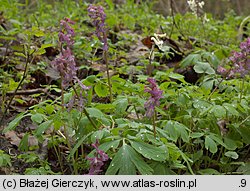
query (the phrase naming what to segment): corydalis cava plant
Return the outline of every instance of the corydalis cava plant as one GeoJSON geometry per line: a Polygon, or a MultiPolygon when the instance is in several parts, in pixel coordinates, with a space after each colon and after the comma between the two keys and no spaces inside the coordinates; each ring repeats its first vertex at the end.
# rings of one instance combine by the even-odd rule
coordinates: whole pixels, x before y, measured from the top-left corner
{"type": "Polygon", "coordinates": [[[231,62],[232,63],[231,68],[228,69],[222,66],[219,66],[217,70],[217,71],[223,75],[229,75],[226,77],[230,78],[241,75],[239,76],[243,77],[250,73],[250,38],[247,38],[245,42],[241,42],[240,47],[240,51],[234,51],[233,50],[231,58],[230,56],[229,59],[231,62]]]}
{"type": "Polygon", "coordinates": [[[152,78],[148,78],[147,81],[149,82],[149,86],[146,86],[144,90],[146,92],[150,93],[151,96],[150,97],[145,103],[144,106],[146,110],[146,116],[150,118],[152,118],[153,124],[154,133],[154,137],[156,137],[156,131],[155,118],[156,114],[155,111],[155,107],[159,106],[160,104],[160,98],[164,97],[162,95],[163,91],[159,89],[156,83],[156,80],[152,78]]]}
{"type": "Polygon", "coordinates": [[[110,101],[111,103],[113,99],[112,92],[111,83],[109,71],[108,58],[108,46],[107,33],[108,31],[106,25],[105,26],[106,15],[102,6],[95,6],[91,4],[88,7],[88,14],[92,21],[92,23],[96,29],[95,32],[95,33],[98,38],[103,44],[103,60],[106,66],[107,75],[108,79],[109,90],[110,96],[110,101]]]}
{"type": "Polygon", "coordinates": [[[69,25],[72,24],[70,25],[76,24],[68,18],[64,18],[66,19],[60,21],[60,29],[59,34],[58,34],[61,51],[58,57],[55,58],[51,63],[52,67],[56,69],[60,74],[62,81],[62,87],[63,89],[69,87],[73,82],[77,82],[82,88],[84,90],[88,89],[88,87],[87,87],[81,83],[76,74],[77,73],[77,69],[74,56],[71,49],[74,43],[73,36],[74,38],[75,34],[74,29],[69,25]]]}
{"type": "Polygon", "coordinates": [[[96,29],[95,33],[98,38],[103,44],[103,50],[106,51],[108,50],[107,35],[107,28],[105,24],[106,16],[106,15],[102,6],[95,6],[91,4],[88,7],[88,14],[91,19],[92,19],[92,23],[96,29]]]}
{"type": "Polygon", "coordinates": [[[155,107],[160,105],[160,101],[158,100],[163,97],[162,95],[163,91],[159,89],[156,83],[156,80],[152,78],[148,78],[147,81],[149,82],[149,86],[146,86],[144,90],[146,92],[150,93],[151,95],[151,97],[145,102],[144,106],[146,110],[146,115],[147,117],[151,117],[153,116],[155,111],[155,107]]]}
{"type": "Polygon", "coordinates": [[[90,161],[90,166],[89,173],[87,174],[91,175],[95,175],[99,174],[102,170],[101,169],[104,164],[104,162],[108,160],[109,158],[107,154],[103,151],[98,148],[99,143],[97,139],[96,141],[97,142],[91,145],[95,148],[96,152],[94,153],[94,157],[86,157],[86,159],[90,161]]]}

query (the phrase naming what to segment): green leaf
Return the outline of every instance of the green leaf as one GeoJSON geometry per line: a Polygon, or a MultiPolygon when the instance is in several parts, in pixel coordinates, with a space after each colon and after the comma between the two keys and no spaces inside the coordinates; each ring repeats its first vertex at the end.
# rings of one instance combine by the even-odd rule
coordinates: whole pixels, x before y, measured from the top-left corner
{"type": "Polygon", "coordinates": [[[247,127],[241,127],[238,129],[243,139],[243,142],[247,144],[250,144],[250,130],[249,126],[247,127]]]}
{"type": "Polygon", "coordinates": [[[210,168],[206,168],[208,169],[203,169],[198,171],[199,174],[204,175],[220,175],[220,174],[217,170],[210,168]]]}
{"type": "Polygon", "coordinates": [[[219,135],[211,133],[209,136],[209,137],[219,144],[226,148],[226,146],[223,141],[221,137],[219,135]]]}
{"type": "Polygon", "coordinates": [[[184,68],[188,66],[192,65],[197,62],[197,61],[201,59],[201,55],[199,54],[192,54],[188,55],[185,59],[184,58],[180,64],[181,67],[184,68]]]}
{"type": "Polygon", "coordinates": [[[230,157],[228,158],[238,159],[239,155],[235,152],[233,151],[229,151],[225,153],[225,156],[230,157]]]}
{"type": "Polygon", "coordinates": [[[240,166],[237,170],[237,172],[241,172],[245,175],[250,175],[250,162],[249,162],[247,163],[246,163],[240,166]]]}
{"type": "Polygon", "coordinates": [[[114,4],[112,0],[106,0],[106,2],[108,5],[111,11],[114,9],[114,4]]]}
{"type": "Polygon", "coordinates": [[[46,53],[46,50],[43,48],[39,48],[35,53],[35,55],[41,55],[46,53]]]}
{"type": "Polygon", "coordinates": [[[130,140],[131,145],[138,153],[142,154],[145,158],[152,159],[156,161],[165,161],[167,158],[167,150],[162,148],[151,145],[143,142],[131,141],[130,140]]]}
{"type": "Polygon", "coordinates": [[[29,116],[32,114],[26,114],[26,115],[23,113],[22,113],[18,115],[15,119],[11,121],[8,125],[3,131],[3,133],[6,133],[7,131],[14,130],[15,127],[17,126],[21,119],[27,116],[29,116]]]}
{"type": "Polygon", "coordinates": [[[239,112],[236,110],[234,106],[228,103],[223,103],[224,108],[228,111],[226,112],[228,112],[233,115],[235,116],[239,116],[239,112]]]}
{"type": "Polygon", "coordinates": [[[90,116],[90,117],[94,117],[98,119],[101,119],[105,117],[103,113],[98,109],[94,108],[86,108],[87,111],[90,116]]]}
{"type": "Polygon", "coordinates": [[[99,82],[95,85],[94,89],[96,93],[99,97],[105,97],[109,95],[107,94],[109,94],[107,85],[100,82],[99,82]]]}
{"type": "Polygon", "coordinates": [[[211,67],[209,63],[205,62],[197,62],[194,67],[195,72],[198,73],[214,74],[215,74],[215,70],[211,67]]]}
{"type": "Polygon", "coordinates": [[[113,175],[117,174],[122,175],[136,175],[138,170],[140,174],[145,175],[147,175],[152,174],[153,170],[142,158],[140,155],[138,155],[136,151],[130,146],[126,144],[124,144],[119,150],[116,154],[108,168],[106,172],[106,175],[113,175]]]}
{"type": "Polygon", "coordinates": [[[11,166],[11,157],[7,154],[4,153],[4,151],[0,150],[0,167],[4,167],[8,165],[11,166]]]}
{"type": "Polygon", "coordinates": [[[210,152],[214,154],[215,153],[216,153],[218,149],[217,150],[217,145],[214,141],[213,139],[212,139],[208,136],[206,136],[205,139],[205,148],[210,151],[210,152]]]}
{"type": "Polygon", "coordinates": [[[176,121],[170,120],[168,120],[166,126],[165,124],[164,130],[166,130],[169,135],[169,136],[172,140],[176,142],[179,137],[181,137],[181,139],[185,142],[189,142],[189,136],[188,131],[190,131],[186,126],[176,121]]]}
{"type": "Polygon", "coordinates": [[[113,104],[115,107],[115,111],[116,115],[120,116],[124,114],[125,113],[128,106],[128,101],[127,97],[122,97],[120,98],[119,98],[113,102],[113,104]]]}
{"type": "Polygon", "coordinates": [[[194,132],[189,136],[194,139],[199,138],[205,135],[203,134],[205,133],[194,132]]]}
{"type": "Polygon", "coordinates": [[[70,158],[73,156],[76,151],[80,146],[92,133],[91,131],[90,133],[85,136],[84,136],[79,140],[77,142],[73,148],[70,152],[69,157],[70,158]]]}
{"type": "Polygon", "coordinates": [[[102,144],[98,147],[99,149],[104,151],[105,152],[109,150],[110,148],[114,148],[114,149],[118,147],[121,140],[116,140],[112,141],[106,142],[102,144]]]}
{"type": "Polygon", "coordinates": [[[55,45],[51,44],[42,44],[41,47],[42,48],[44,49],[49,47],[53,47],[55,45]]]}
{"type": "Polygon", "coordinates": [[[14,52],[14,55],[19,56],[26,58],[26,55],[24,53],[18,52],[14,52]]]}
{"type": "Polygon", "coordinates": [[[27,152],[29,149],[28,141],[29,135],[30,134],[26,133],[21,140],[19,145],[19,149],[22,151],[27,152]]]}
{"type": "Polygon", "coordinates": [[[176,175],[175,172],[173,172],[167,164],[155,161],[153,161],[150,165],[152,169],[153,167],[154,173],[152,174],[157,175],[176,175]]]}
{"type": "Polygon", "coordinates": [[[35,130],[34,135],[37,137],[41,136],[51,125],[53,121],[51,120],[47,121],[46,121],[39,125],[37,129],[35,130]]]}
{"type": "Polygon", "coordinates": [[[221,118],[225,118],[226,116],[226,110],[223,106],[219,105],[214,105],[210,111],[210,113],[212,113],[216,116],[214,117],[221,118]]]}
{"type": "Polygon", "coordinates": [[[237,144],[236,141],[233,140],[229,138],[225,137],[224,140],[225,146],[226,144],[226,149],[231,150],[235,150],[237,148],[237,144]]]}
{"type": "Polygon", "coordinates": [[[185,79],[184,81],[184,76],[180,74],[171,72],[169,75],[170,78],[179,80],[180,81],[183,83],[186,83],[185,79]]]}
{"type": "Polygon", "coordinates": [[[31,118],[32,121],[38,123],[38,124],[42,122],[44,119],[44,115],[40,113],[36,113],[32,115],[31,118]]]}

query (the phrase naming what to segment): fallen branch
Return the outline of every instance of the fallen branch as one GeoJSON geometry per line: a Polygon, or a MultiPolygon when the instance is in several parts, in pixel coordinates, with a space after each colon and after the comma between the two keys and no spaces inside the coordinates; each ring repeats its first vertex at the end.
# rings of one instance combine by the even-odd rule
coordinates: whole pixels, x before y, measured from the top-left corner
{"type": "MultiPolygon", "coordinates": [[[[46,88],[39,88],[35,89],[21,90],[7,92],[5,93],[4,94],[4,95],[8,96],[15,95],[13,94],[18,95],[30,95],[40,93],[47,93],[48,91],[48,89],[46,88]]],[[[3,93],[1,92],[0,91],[0,96],[3,96],[3,93]]]]}

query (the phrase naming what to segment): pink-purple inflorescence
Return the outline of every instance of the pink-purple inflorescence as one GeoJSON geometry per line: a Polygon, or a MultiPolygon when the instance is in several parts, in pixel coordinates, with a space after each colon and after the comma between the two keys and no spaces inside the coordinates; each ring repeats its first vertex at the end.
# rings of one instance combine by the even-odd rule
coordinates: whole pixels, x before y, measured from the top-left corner
{"type": "Polygon", "coordinates": [[[91,145],[96,149],[95,156],[93,157],[86,157],[86,159],[90,161],[90,166],[89,173],[87,174],[92,175],[96,175],[100,173],[101,172],[102,172],[101,168],[103,167],[105,160],[106,162],[109,158],[107,154],[103,151],[98,148],[99,143],[97,139],[96,141],[97,142],[91,145]]]}
{"type": "Polygon", "coordinates": [[[55,58],[51,63],[52,67],[53,67],[59,72],[62,79],[62,84],[63,88],[65,88],[69,87],[72,83],[72,82],[76,82],[83,88],[81,89],[85,90],[89,88],[87,87],[81,83],[77,76],[77,69],[74,56],[71,49],[74,43],[73,36],[74,38],[75,34],[74,29],[69,24],[73,25],[75,23],[68,18],[64,18],[66,19],[60,21],[60,25],[61,27],[58,35],[60,44],[61,44],[61,51],[58,57],[55,58]]]}
{"type": "Polygon", "coordinates": [[[239,75],[242,77],[243,77],[248,74],[249,74],[250,68],[250,38],[247,38],[246,41],[240,43],[240,51],[238,52],[234,51],[233,50],[231,58],[230,56],[229,59],[232,63],[233,64],[231,68],[229,69],[227,69],[221,66],[218,67],[217,71],[222,74],[228,74],[227,78],[228,77],[230,78],[239,75]]]}
{"type": "Polygon", "coordinates": [[[152,78],[148,78],[147,81],[149,82],[149,86],[145,87],[145,90],[143,91],[150,93],[151,95],[151,97],[145,102],[144,106],[146,110],[146,115],[147,117],[151,117],[153,116],[155,111],[155,107],[160,105],[160,101],[158,100],[163,97],[162,95],[163,91],[159,89],[156,83],[156,80],[152,78]]]}
{"type": "Polygon", "coordinates": [[[108,50],[107,33],[107,28],[105,24],[106,15],[102,6],[97,6],[90,4],[88,7],[88,14],[91,19],[92,19],[92,23],[95,27],[96,29],[95,33],[98,38],[103,44],[103,50],[106,51],[108,50]]]}

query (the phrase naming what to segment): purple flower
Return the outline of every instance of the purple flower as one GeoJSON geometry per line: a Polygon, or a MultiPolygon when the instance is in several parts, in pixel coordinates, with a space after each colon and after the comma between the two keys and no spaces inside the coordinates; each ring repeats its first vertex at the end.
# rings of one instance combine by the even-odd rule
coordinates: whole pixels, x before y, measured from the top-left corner
{"type": "Polygon", "coordinates": [[[249,74],[250,68],[250,38],[248,38],[245,42],[241,42],[240,47],[240,51],[238,52],[234,51],[230,54],[232,54],[232,56],[228,57],[232,64],[230,69],[227,69],[222,66],[218,66],[217,71],[221,74],[223,75],[228,74],[227,78],[228,77],[230,78],[238,76],[244,77],[245,75],[249,74]]]}
{"type": "Polygon", "coordinates": [[[92,20],[92,22],[96,29],[95,33],[99,40],[104,44],[103,46],[103,50],[106,51],[108,50],[107,33],[107,29],[105,24],[106,16],[106,15],[102,6],[95,6],[91,4],[88,7],[88,14],[89,16],[92,20]]]}
{"type": "Polygon", "coordinates": [[[146,116],[148,117],[152,117],[154,115],[155,107],[160,105],[160,101],[158,100],[163,97],[162,95],[163,91],[159,89],[156,83],[156,80],[152,78],[148,78],[147,81],[150,83],[149,86],[144,89],[144,91],[150,93],[151,95],[151,96],[148,101],[145,102],[144,106],[146,109],[146,116]]]}
{"type": "Polygon", "coordinates": [[[80,81],[77,76],[77,69],[74,56],[71,50],[71,47],[74,43],[73,36],[74,38],[75,34],[74,29],[68,24],[73,24],[75,23],[68,18],[64,18],[66,19],[60,21],[61,28],[58,35],[59,39],[60,44],[61,43],[62,47],[61,48],[61,52],[58,57],[55,58],[51,63],[52,67],[53,67],[59,72],[62,79],[62,84],[63,88],[65,88],[69,87],[72,83],[72,82],[76,82],[81,86],[83,90],[87,90],[89,88],[84,85],[80,81]],[[66,46],[64,48],[63,45],[64,45],[66,46]]]}
{"type": "Polygon", "coordinates": [[[62,51],[59,55],[59,57],[55,58],[54,61],[51,62],[52,67],[53,67],[59,72],[62,77],[62,84],[64,88],[67,88],[76,77],[76,72],[77,70],[75,61],[71,51],[67,46],[67,49],[62,49],[62,51]]]}
{"type": "Polygon", "coordinates": [[[232,55],[229,59],[233,64],[232,68],[230,72],[229,77],[234,76],[238,74],[242,77],[243,77],[248,74],[249,74],[250,68],[250,38],[248,38],[245,42],[241,42],[240,47],[241,50],[238,52],[234,51],[233,50],[232,55]]]}
{"type": "Polygon", "coordinates": [[[61,20],[60,22],[61,28],[61,30],[58,35],[59,36],[59,40],[61,43],[65,43],[68,46],[72,46],[74,44],[74,40],[72,39],[75,35],[74,29],[68,24],[76,24],[68,18],[65,18],[65,20],[61,20]]]}
{"type": "Polygon", "coordinates": [[[97,139],[96,142],[96,143],[91,145],[96,149],[95,156],[96,157],[86,157],[86,159],[90,161],[90,166],[89,173],[87,174],[92,175],[96,175],[103,170],[101,170],[101,169],[104,164],[104,162],[108,160],[109,158],[107,154],[103,151],[98,148],[99,143],[97,139]]]}

